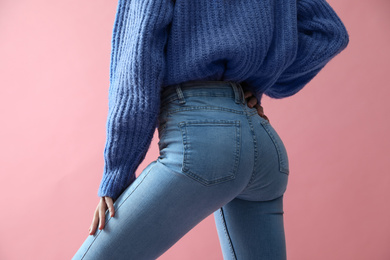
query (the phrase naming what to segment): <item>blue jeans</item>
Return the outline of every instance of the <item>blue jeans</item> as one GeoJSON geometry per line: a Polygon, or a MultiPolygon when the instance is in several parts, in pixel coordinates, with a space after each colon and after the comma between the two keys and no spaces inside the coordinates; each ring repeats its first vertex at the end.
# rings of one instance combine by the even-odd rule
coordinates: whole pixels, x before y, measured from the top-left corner
{"type": "Polygon", "coordinates": [[[114,202],[115,216],[111,218],[107,209],[105,227],[87,238],[72,259],[115,259],[156,259],[171,247],[189,231],[213,212],[224,259],[255,260],[279,260],[286,259],[286,248],[283,217],[283,195],[287,186],[289,167],[286,149],[280,137],[270,123],[258,115],[256,108],[249,108],[244,97],[242,86],[238,83],[226,81],[193,81],[171,86],[162,92],[161,109],[158,128],[160,156],[149,164],[136,179],[114,202]]]}

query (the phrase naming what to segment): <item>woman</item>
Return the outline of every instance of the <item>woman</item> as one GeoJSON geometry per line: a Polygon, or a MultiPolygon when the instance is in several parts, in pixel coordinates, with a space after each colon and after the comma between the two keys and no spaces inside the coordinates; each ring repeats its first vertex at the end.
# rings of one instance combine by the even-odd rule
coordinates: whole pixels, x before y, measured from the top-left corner
{"type": "Polygon", "coordinates": [[[100,200],[93,217],[89,235],[72,259],[155,259],[160,256],[203,219],[213,212],[224,259],[286,259],[286,247],[283,222],[283,195],[287,187],[289,168],[287,152],[281,139],[264,114],[261,105],[263,93],[272,98],[283,98],[296,94],[335,56],[347,46],[349,39],[347,31],[340,19],[325,0],[248,1],[218,0],[176,0],[119,0],[113,32],[110,74],[109,105],[107,124],[107,139],[104,151],[105,167],[98,193],[100,200]],[[144,158],[149,147],[156,127],[158,128],[160,156],[152,162],[135,179],[135,171],[144,158]]]}

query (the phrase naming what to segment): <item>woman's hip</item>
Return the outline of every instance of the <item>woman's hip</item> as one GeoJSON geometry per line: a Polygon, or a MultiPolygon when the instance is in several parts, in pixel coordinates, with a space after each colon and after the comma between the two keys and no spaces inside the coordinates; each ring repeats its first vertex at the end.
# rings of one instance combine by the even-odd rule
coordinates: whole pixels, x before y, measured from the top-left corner
{"type": "Polygon", "coordinates": [[[158,160],[170,168],[178,174],[183,174],[204,186],[211,187],[221,184],[231,184],[243,191],[243,198],[257,200],[267,199],[278,195],[285,190],[288,167],[287,154],[282,141],[268,121],[257,115],[256,109],[251,109],[247,107],[241,86],[233,82],[216,82],[204,81],[199,84],[193,82],[172,86],[162,92],[161,109],[158,126],[160,155],[158,160]]]}

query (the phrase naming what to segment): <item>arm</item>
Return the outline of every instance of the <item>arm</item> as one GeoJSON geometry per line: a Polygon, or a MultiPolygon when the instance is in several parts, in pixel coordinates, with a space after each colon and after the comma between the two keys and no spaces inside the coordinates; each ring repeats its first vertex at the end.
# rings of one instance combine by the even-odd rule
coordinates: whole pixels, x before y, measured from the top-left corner
{"type": "Polygon", "coordinates": [[[274,85],[267,90],[265,94],[273,98],[283,98],[293,95],[303,88],[308,82],[312,80],[327,63],[340,52],[345,49],[349,42],[349,35],[343,23],[329,4],[324,0],[297,0],[297,11],[298,43],[298,50],[296,58],[293,62],[281,75],[274,85]]]}
{"type": "Polygon", "coordinates": [[[105,163],[103,176],[98,191],[98,196],[102,197],[107,196],[116,200],[126,187],[135,180],[135,171],[143,160],[150,145],[156,127],[160,104],[160,91],[164,75],[165,65],[164,49],[168,34],[167,30],[173,14],[173,4],[171,0],[147,0],[139,1],[119,0],[113,32],[110,72],[109,105],[106,127],[106,133],[107,137],[104,152],[105,163]]]}

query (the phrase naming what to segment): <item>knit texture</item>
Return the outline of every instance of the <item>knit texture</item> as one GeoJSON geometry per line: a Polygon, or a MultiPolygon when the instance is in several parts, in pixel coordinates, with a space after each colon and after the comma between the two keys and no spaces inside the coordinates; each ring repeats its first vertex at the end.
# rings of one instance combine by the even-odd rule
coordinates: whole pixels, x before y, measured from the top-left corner
{"type": "Polygon", "coordinates": [[[287,0],[283,1],[235,0],[178,0],[174,3],[170,0],[119,0],[113,30],[110,72],[109,103],[106,131],[107,137],[104,151],[105,167],[97,196],[109,196],[115,200],[135,179],[135,171],[143,160],[150,145],[158,120],[161,90],[170,85],[193,80],[221,80],[242,83],[245,89],[252,91],[260,105],[263,94],[273,98],[284,98],[295,94],[314,78],[325,65],[349,44],[349,35],[343,23],[329,4],[324,0],[287,0]]]}

